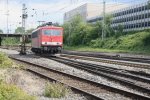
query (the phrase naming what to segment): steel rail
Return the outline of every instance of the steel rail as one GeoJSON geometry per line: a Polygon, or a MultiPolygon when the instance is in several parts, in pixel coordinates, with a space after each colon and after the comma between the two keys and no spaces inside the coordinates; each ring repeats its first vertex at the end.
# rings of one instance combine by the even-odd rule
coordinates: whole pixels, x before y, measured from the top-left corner
{"type": "Polygon", "coordinates": [[[127,85],[127,86],[140,91],[143,93],[147,93],[145,94],[150,95],[150,89],[148,89],[139,85],[137,85],[132,82],[115,76],[113,76],[113,73],[112,75],[110,70],[110,74],[108,70],[106,73],[102,72],[106,70],[104,70],[98,71],[98,70],[94,68],[93,70],[93,67],[90,63],[90,65],[86,63],[77,62],[72,60],[61,58],[50,58],[53,60],[66,64],[74,67],[79,68],[83,70],[85,70],[92,73],[105,77],[114,81],[114,80],[119,82],[120,84],[127,85]]]}
{"type": "Polygon", "coordinates": [[[79,59],[87,60],[99,62],[106,63],[114,64],[126,66],[139,68],[150,69],[150,65],[149,64],[139,63],[133,62],[135,63],[124,61],[119,60],[105,59],[101,58],[89,57],[85,56],[73,55],[65,54],[61,54],[62,57],[74,58],[79,59]]]}
{"type": "Polygon", "coordinates": [[[121,57],[118,55],[113,56],[109,55],[102,54],[91,52],[86,52],[72,51],[65,51],[67,50],[63,51],[63,54],[77,55],[80,56],[92,57],[101,58],[109,59],[118,60],[130,61],[135,62],[148,63],[150,63],[150,59],[148,58],[142,58],[128,57],[121,57]]]}
{"type": "MultiPolygon", "coordinates": [[[[94,82],[89,80],[78,77],[73,75],[69,75],[69,77],[70,77],[84,81],[89,83],[98,87],[100,87],[115,93],[118,93],[124,96],[129,97],[133,99],[150,100],[150,97],[139,94],[134,93],[119,89],[109,86],[99,83],[94,82]]],[[[41,76],[51,80],[56,81],[69,86],[74,89],[86,94],[86,95],[90,95],[88,96],[92,97],[92,100],[103,100],[103,99],[94,95],[90,93],[87,93],[87,92],[80,89],[67,84],[57,80],[54,78],[47,77],[47,76],[43,74],[45,73],[40,73],[36,71],[29,69],[26,70],[30,70],[30,71],[35,73],[41,76]]],[[[10,58],[14,60],[20,61],[21,62],[26,63],[30,65],[45,69],[46,70],[53,71],[51,72],[56,72],[60,74],[62,74],[68,76],[68,74],[60,71],[58,71],[49,67],[47,67],[33,63],[27,61],[21,60],[17,58],[15,58],[11,56],[10,58]]]]}
{"type": "MultiPolygon", "coordinates": [[[[132,71],[130,70],[120,69],[112,67],[103,66],[104,68],[108,68],[114,70],[120,70],[121,72],[121,70],[125,72],[129,73],[135,76],[135,75],[138,76],[148,78],[150,78],[150,74],[146,73],[142,71],[132,71]]],[[[86,57],[74,55],[62,55],[60,56],[70,58],[79,59],[91,61],[94,61],[99,62],[99,60],[98,59],[86,57]]],[[[140,64],[138,65],[142,67],[144,65],[140,65],[140,64]]],[[[125,62],[122,62],[122,66],[124,63],[125,62]]],[[[147,68],[150,68],[150,64],[149,67],[147,68]]],[[[126,65],[127,64],[123,65],[126,66],[126,65]]],[[[132,65],[134,65],[133,63],[132,65]]],[[[116,62],[117,62],[117,61],[116,60],[116,62]]],[[[108,61],[108,63],[109,63],[109,62],[108,61]]],[[[137,65],[137,64],[136,63],[136,65],[137,65]]],[[[101,66],[102,68],[102,65],[101,66]]]]}

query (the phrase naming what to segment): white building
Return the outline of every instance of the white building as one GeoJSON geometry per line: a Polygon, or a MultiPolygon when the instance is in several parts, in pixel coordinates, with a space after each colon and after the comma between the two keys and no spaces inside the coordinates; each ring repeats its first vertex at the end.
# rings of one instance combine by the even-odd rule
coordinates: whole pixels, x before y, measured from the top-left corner
{"type": "Polygon", "coordinates": [[[113,13],[113,18],[112,27],[115,29],[117,29],[118,25],[120,25],[124,26],[124,31],[128,31],[141,30],[150,28],[150,6],[148,2],[144,2],[146,3],[139,4],[134,6],[128,7],[124,9],[122,9],[113,13]]]}
{"type": "MultiPolygon", "coordinates": [[[[82,16],[83,20],[86,21],[91,18],[102,15],[103,9],[103,5],[101,4],[87,3],[85,4],[80,6],[74,9],[69,11],[64,14],[64,22],[68,21],[74,16],[78,14],[82,16]]],[[[126,7],[126,5],[121,6],[117,7],[115,7],[115,5],[108,5],[108,7],[107,5],[108,9],[106,9],[107,14],[108,13],[118,9],[126,7]],[[111,6],[114,6],[114,7],[110,9],[111,6]]]]}
{"type": "MultiPolygon", "coordinates": [[[[124,31],[131,31],[140,30],[149,29],[150,27],[150,4],[147,2],[140,4],[124,8],[124,9],[117,10],[113,12],[112,13],[113,16],[112,21],[112,25],[111,25],[113,29],[117,30],[118,26],[118,25],[122,25],[124,27],[124,31]]],[[[93,23],[99,20],[102,20],[102,17],[98,16],[99,17],[94,17],[87,20],[87,22],[93,23]]]]}

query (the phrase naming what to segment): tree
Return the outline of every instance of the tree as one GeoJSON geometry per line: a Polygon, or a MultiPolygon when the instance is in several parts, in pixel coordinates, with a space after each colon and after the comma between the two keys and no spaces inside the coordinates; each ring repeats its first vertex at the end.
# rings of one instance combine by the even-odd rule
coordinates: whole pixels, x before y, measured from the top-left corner
{"type": "Polygon", "coordinates": [[[0,34],[3,34],[3,30],[0,29],[0,34]]]}
{"type": "Polygon", "coordinates": [[[110,37],[115,35],[113,30],[111,26],[112,19],[112,15],[106,15],[105,21],[105,25],[104,29],[106,33],[105,35],[106,37],[110,37]]]}
{"type": "Polygon", "coordinates": [[[31,34],[34,29],[35,28],[33,28],[26,30],[26,32],[27,34],[31,34]]]}
{"type": "Polygon", "coordinates": [[[15,31],[16,34],[23,34],[24,33],[24,29],[21,27],[17,27],[17,29],[15,31]]]}
{"type": "Polygon", "coordinates": [[[119,36],[123,35],[123,28],[124,30],[123,25],[119,24],[115,34],[115,37],[119,37],[119,36]]]}
{"type": "Polygon", "coordinates": [[[64,23],[63,27],[64,29],[64,43],[68,45],[79,45],[83,43],[84,43],[83,40],[84,36],[86,33],[86,23],[85,23],[80,15],[78,15],[74,16],[69,22],[64,23]]]}
{"type": "MultiPolygon", "coordinates": [[[[79,14],[75,16],[74,16],[71,20],[63,24],[64,32],[64,44],[71,46],[84,45],[89,45],[92,40],[101,39],[103,24],[102,26],[102,21],[99,21],[95,24],[93,24],[85,23],[80,15],[79,14]]],[[[105,23],[105,27],[104,27],[107,34],[106,33],[106,37],[109,37],[114,35],[113,29],[111,27],[111,23],[112,19],[111,21],[112,16],[108,15],[110,16],[106,16],[105,23]]]]}

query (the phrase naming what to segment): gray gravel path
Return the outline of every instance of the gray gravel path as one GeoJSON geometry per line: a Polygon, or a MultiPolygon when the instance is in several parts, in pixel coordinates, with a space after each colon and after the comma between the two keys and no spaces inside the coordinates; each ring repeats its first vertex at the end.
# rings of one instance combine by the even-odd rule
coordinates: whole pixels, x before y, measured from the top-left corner
{"type": "MultiPolygon", "coordinates": [[[[136,91],[128,88],[124,86],[117,84],[115,83],[117,82],[113,82],[106,79],[102,77],[95,75],[89,73],[81,70],[79,70],[75,68],[65,65],[49,59],[43,58],[41,58],[37,56],[31,54],[26,56],[21,56],[17,54],[18,52],[11,50],[6,50],[0,49],[0,51],[1,51],[5,52],[9,54],[13,54],[13,56],[21,58],[23,60],[28,60],[28,61],[36,63],[44,66],[48,66],[57,70],[63,71],[64,72],[69,73],[73,75],[74,75],[87,79],[100,83],[110,86],[124,90],[129,91],[135,93],[140,93],[136,91]]],[[[113,98],[108,99],[111,100],[116,100],[116,99],[112,97],[113,98]]],[[[112,65],[115,67],[116,67],[116,65],[112,65]]],[[[81,99],[77,99],[75,100],[79,100],[81,99]]],[[[94,63],[96,62],[91,62],[94,63]]],[[[101,64],[103,63],[98,63],[101,64]]],[[[103,64],[105,65],[104,62],[103,64]]],[[[111,64],[110,66],[112,66],[111,64]]],[[[70,100],[72,100],[71,98],[70,100]]]]}

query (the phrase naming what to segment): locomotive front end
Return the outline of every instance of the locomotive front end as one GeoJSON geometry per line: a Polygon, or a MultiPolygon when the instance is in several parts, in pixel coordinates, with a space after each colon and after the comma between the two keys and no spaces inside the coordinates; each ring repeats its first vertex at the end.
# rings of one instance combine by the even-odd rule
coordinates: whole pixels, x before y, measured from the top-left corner
{"type": "Polygon", "coordinates": [[[43,28],[42,31],[42,38],[41,43],[42,45],[41,46],[44,53],[49,53],[53,54],[60,53],[62,49],[63,43],[63,29],[59,27],[50,27],[52,28],[48,27],[50,28],[43,28]]]}

